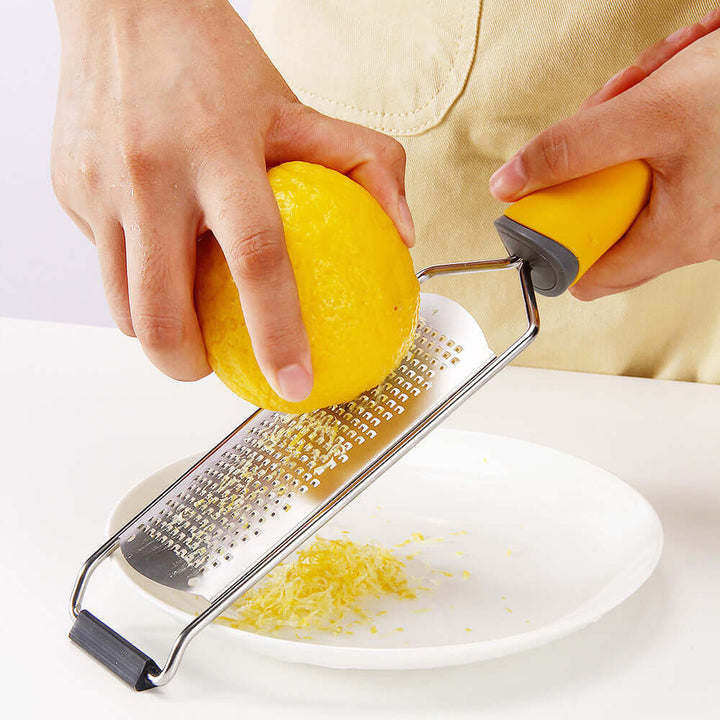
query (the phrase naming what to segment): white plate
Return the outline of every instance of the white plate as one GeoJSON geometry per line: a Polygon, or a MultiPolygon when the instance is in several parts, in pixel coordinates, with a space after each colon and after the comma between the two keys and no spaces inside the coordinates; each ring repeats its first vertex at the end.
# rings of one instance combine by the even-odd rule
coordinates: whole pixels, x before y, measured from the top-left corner
{"type": "MultiPolygon", "coordinates": [[[[651,574],[661,556],[663,535],[659,518],[647,502],[632,488],[604,470],[566,454],[513,439],[474,433],[436,430],[320,531],[324,537],[335,537],[344,529],[351,533],[343,536],[393,546],[418,533],[443,540],[403,546],[395,551],[401,555],[418,553],[407,565],[408,573],[432,584],[429,592],[421,591],[415,600],[380,600],[369,606],[373,612],[388,611],[375,621],[376,634],[367,627],[354,627],[352,636],[315,633],[311,640],[274,638],[215,625],[205,631],[225,633],[229,641],[241,642],[250,650],[287,661],[341,668],[407,669],[455,665],[502,656],[532,648],[574,632],[601,617],[637,590],[651,574]]],[[[189,466],[189,458],[161,470],[137,485],[118,503],[107,523],[112,534],[189,466]]],[[[167,610],[186,619],[207,605],[205,600],[154,583],[131,569],[117,552],[118,565],[136,587],[167,610]]]]}

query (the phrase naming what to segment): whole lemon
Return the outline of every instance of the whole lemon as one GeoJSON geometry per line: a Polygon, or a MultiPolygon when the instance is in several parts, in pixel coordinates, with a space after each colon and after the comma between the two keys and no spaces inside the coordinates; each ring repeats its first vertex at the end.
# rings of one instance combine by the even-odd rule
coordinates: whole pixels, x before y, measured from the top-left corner
{"type": "Polygon", "coordinates": [[[210,365],[222,381],[239,396],[263,408],[298,413],[348,401],[382,381],[397,366],[412,345],[419,309],[419,288],[410,255],[393,224],[369,192],[344,175],[321,166],[302,162],[290,162],[273,168],[267,173],[281,213],[288,253],[294,270],[303,319],[309,339],[315,381],[311,394],[303,402],[291,403],[277,395],[262,375],[252,349],[236,287],[220,247],[212,236],[204,236],[198,244],[195,292],[196,307],[210,365]]]}

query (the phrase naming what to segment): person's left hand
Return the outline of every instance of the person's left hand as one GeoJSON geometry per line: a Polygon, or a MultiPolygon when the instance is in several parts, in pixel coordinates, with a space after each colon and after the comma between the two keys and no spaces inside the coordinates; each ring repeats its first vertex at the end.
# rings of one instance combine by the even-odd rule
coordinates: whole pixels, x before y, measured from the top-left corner
{"type": "Polygon", "coordinates": [[[580,300],[590,300],[633,288],[677,267],[720,258],[720,28],[720,8],[699,22],[675,33],[645,51],[633,65],[620,73],[584,102],[577,114],[559,123],[532,139],[491,177],[490,190],[497,200],[512,202],[529,193],[633,159],[644,159],[654,172],[651,199],[628,232],[570,290],[580,300]]]}

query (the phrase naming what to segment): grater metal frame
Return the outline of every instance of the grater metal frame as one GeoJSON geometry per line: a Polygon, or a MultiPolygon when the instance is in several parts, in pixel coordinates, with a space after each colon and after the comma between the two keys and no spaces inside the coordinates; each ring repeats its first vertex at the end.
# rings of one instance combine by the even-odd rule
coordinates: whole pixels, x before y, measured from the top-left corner
{"type": "Polygon", "coordinates": [[[540,326],[538,309],[529,263],[514,255],[506,258],[435,265],[427,267],[416,274],[420,283],[436,276],[473,273],[514,269],[518,272],[526,312],[527,328],[510,346],[483,365],[449,396],[396,438],[392,445],[379,455],[369,469],[353,477],[352,482],[325,504],[319,506],[297,527],[251,568],[210,601],[208,608],[194,618],[178,633],[163,666],[159,666],[149,657],[85,609],[82,604],[90,577],[100,564],[120,547],[121,537],[172,492],[178,485],[201,467],[263,410],[256,411],[93,553],[82,566],[75,582],[70,601],[70,613],[74,623],[69,637],[138,691],[167,684],[174,677],[187,646],[196,635],[274,567],[303,543],[446,417],[453,410],[519,355],[537,336],[540,326]]]}

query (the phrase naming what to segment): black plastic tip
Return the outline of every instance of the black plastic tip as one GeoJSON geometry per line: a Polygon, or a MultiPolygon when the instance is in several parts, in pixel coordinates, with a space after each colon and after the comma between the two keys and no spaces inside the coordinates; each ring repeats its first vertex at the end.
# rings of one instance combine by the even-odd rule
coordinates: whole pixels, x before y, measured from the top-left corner
{"type": "Polygon", "coordinates": [[[495,226],[505,247],[510,254],[519,257],[528,262],[531,268],[531,277],[534,288],[539,293],[546,296],[558,296],[565,292],[577,277],[579,266],[577,257],[561,244],[503,215],[495,221],[495,226]]]}
{"type": "Polygon", "coordinates": [[[124,638],[86,610],[81,610],[69,634],[69,638],[138,692],[155,687],[149,678],[149,673],[158,674],[160,670],[154,661],[124,638]]]}

